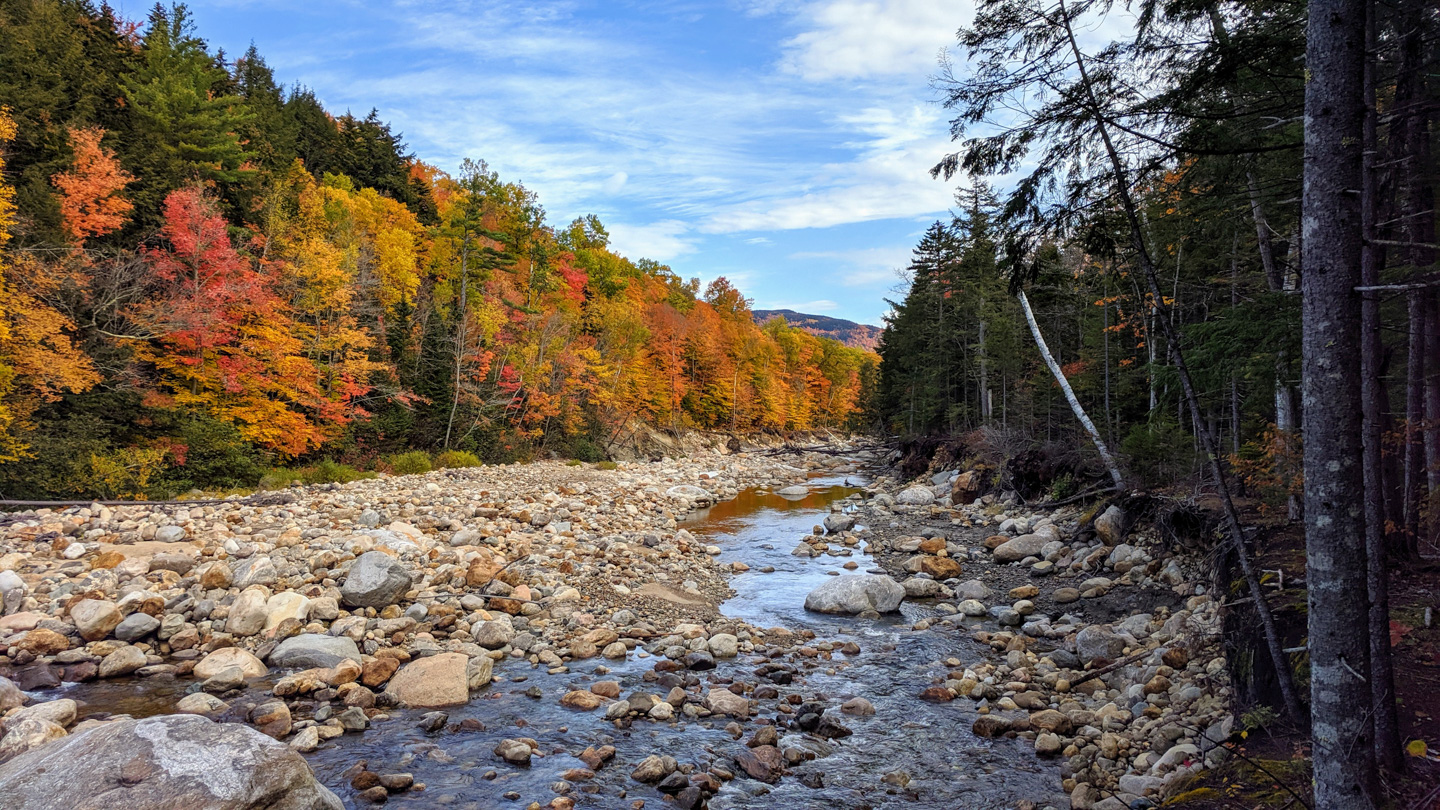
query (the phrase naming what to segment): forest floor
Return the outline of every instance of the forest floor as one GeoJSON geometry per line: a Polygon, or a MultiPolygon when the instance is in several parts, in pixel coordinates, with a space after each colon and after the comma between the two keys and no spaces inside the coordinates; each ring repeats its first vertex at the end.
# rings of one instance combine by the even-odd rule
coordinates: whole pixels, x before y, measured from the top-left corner
{"type": "MultiPolygon", "coordinates": [[[[1440,625],[1435,614],[1440,612],[1440,554],[1428,553],[1418,562],[1395,565],[1391,579],[1391,640],[1398,697],[1401,742],[1424,741],[1428,756],[1404,756],[1405,772],[1382,781],[1388,806],[1402,810],[1440,810],[1440,625]],[[1427,607],[1432,612],[1429,627],[1424,620],[1427,607]]],[[[1231,744],[1240,755],[1195,781],[1193,799],[1180,806],[1219,810],[1310,806],[1309,730],[1265,710],[1243,705],[1235,708],[1252,726],[1244,739],[1231,744]]],[[[1253,503],[1239,501],[1248,521],[1266,527],[1258,565],[1269,573],[1266,584],[1283,581],[1286,587],[1273,594],[1270,601],[1288,645],[1301,645],[1305,636],[1305,565],[1303,525],[1257,512],[1253,503]]]]}

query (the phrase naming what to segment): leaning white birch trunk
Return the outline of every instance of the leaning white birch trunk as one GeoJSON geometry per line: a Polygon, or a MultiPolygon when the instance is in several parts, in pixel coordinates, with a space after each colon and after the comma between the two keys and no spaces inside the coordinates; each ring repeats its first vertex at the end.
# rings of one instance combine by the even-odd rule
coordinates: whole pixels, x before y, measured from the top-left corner
{"type": "Polygon", "coordinates": [[[1027,322],[1041,356],[1062,390],[1066,399],[1077,419],[1089,434],[1108,469],[1117,490],[1123,489],[1123,479],[1119,469],[1103,440],[1098,430],[1083,408],[1059,365],[1050,352],[1036,321],[1026,295],[1023,290],[1017,294],[1027,322]]]}

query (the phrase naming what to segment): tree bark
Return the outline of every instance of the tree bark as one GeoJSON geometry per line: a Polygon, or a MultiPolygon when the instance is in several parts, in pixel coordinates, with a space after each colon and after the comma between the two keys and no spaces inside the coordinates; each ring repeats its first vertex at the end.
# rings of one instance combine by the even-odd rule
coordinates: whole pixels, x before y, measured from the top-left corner
{"type": "Polygon", "coordinates": [[[1314,810],[1346,810],[1373,807],[1374,754],[1371,721],[1359,707],[1369,706],[1369,616],[1352,607],[1368,599],[1366,553],[1361,389],[1354,359],[1360,356],[1360,297],[1362,225],[1359,194],[1362,180],[1366,0],[1310,0],[1307,28],[1303,199],[1302,203],[1303,319],[1302,403],[1305,413],[1304,471],[1314,810]]]}
{"type": "Polygon", "coordinates": [[[1034,316],[1027,295],[1021,290],[1017,295],[1027,322],[1041,356],[1057,382],[1077,419],[1089,434],[1109,472],[1116,490],[1124,489],[1123,478],[1100,433],[1081,405],[1060,366],[1051,353],[1045,341],[1034,316]]]}
{"type": "Polygon", "coordinates": [[[1407,297],[1408,331],[1404,443],[1403,519],[1405,550],[1411,557],[1417,553],[1421,527],[1420,516],[1426,482],[1424,471],[1424,451],[1420,425],[1424,420],[1424,379],[1426,365],[1424,355],[1425,310],[1423,294],[1419,291],[1410,291],[1407,297]]]}
{"type": "MultiPolygon", "coordinates": [[[[1377,763],[1393,773],[1403,768],[1389,634],[1389,570],[1384,523],[1383,415],[1386,392],[1380,373],[1383,351],[1380,328],[1380,302],[1378,293],[1366,293],[1361,298],[1361,390],[1363,425],[1364,534],[1367,572],[1372,738],[1377,763]]],[[[1364,242],[1361,255],[1361,284],[1368,286],[1378,284],[1385,261],[1385,247],[1377,242],[1380,187],[1376,168],[1379,145],[1375,79],[1376,9],[1372,3],[1366,15],[1361,223],[1364,242]]]]}

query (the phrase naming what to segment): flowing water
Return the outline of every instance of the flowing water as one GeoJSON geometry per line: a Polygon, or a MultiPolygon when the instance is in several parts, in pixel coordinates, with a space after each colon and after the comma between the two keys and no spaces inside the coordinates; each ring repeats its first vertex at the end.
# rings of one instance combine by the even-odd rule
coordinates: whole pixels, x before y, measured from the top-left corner
{"type": "MultiPolygon", "coordinates": [[[[800,764],[776,786],[739,776],[709,802],[713,809],[774,807],[851,809],[893,807],[981,810],[1013,807],[1019,798],[1066,808],[1055,766],[1038,761],[1026,741],[978,739],[969,732],[976,713],[968,700],[932,705],[916,697],[945,670],[939,662],[952,655],[973,662],[979,649],[966,632],[939,628],[913,633],[909,625],[932,612],[922,603],[904,603],[904,614],[874,620],[820,615],[803,610],[804,596],[852,558],[864,572],[871,560],[857,548],[852,557],[801,558],[789,552],[830,511],[830,505],[855,493],[859,477],[811,478],[807,497],[789,499],[758,489],[689,516],[683,527],[721,548],[721,562],[742,561],[751,568],[730,580],[736,595],[721,606],[723,614],[759,626],[814,631],[818,640],[859,643],[859,655],[839,655],[781,690],[823,699],[855,734],[833,742],[791,732],[783,743],[815,750],[818,758],[800,764]],[[839,703],[858,694],[875,704],[873,718],[838,715],[839,703]]],[[[597,660],[574,663],[571,673],[552,675],[513,659],[496,665],[501,681],[449,713],[449,729],[430,734],[416,726],[420,711],[392,710],[390,719],[361,734],[346,734],[307,756],[319,778],[352,807],[358,802],[343,773],[361,759],[375,772],[410,772],[426,790],[391,796],[391,804],[414,807],[450,807],[476,810],[547,802],[563,789],[583,808],[630,808],[637,799],[650,808],[664,805],[661,793],[628,777],[635,763],[652,753],[673,755],[679,762],[714,763],[737,772],[730,755],[742,745],[723,731],[725,721],[638,722],[624,731],[603,720],[603,713],[570,711],[557,703],[565,692],[602,680],[618,680],[624,696],[637,689],[663,696],[668,688],[643,678],[655,661],[633,657],[624,662],[603,662],[611,671],[596,675],[597,660]],[[617,757],[588,781],[562,782],[562,773],[586,766],[572,755],[605,743],[617,747],[617,757]],[[491,751],[505,737],[530,737],[540,742],[540,753],[525,770],[504,764],[491,751]],[[466,719],[478,721],[484,730],[453,730],[466,719]]],[[[140,716],[169,712],[191,683],[153,679],[74,685],[48,696],[83,700],[82,714],[123,713],[140,716]]],[[[744,656],[690,677],[753,681],[757,658],[744,656]]],[[[237,707],[263,699],[264,683],[231,703],[237,707]]]]}

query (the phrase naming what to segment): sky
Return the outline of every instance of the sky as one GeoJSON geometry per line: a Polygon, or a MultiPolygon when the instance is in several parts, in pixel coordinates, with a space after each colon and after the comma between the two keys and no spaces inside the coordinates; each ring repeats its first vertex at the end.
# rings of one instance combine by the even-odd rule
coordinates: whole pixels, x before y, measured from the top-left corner
{"type": "MultiPolygon", "coordinates": [[[[715,2],[380,2],[240,0],[189,2],[201,36],[233,58],[254,43],[283,83],[308,84],[331,112],[364,114],[373,107],[400,132],[418,158],[453,173],[465,157],[484,160],[507,181],[520,181],[538,194],[554,226],[593,212],[606,224],[617,252],[667,263],[683,278],[728,276],[761,309],[786,308],[880,325],[914,245],[929,223],[948,216],[956,183],[931,179],[928,169],[950,150],[947,116],[930,84],[941,51],[969,19],[971,4],[913,0],[719,0],[715,2]]],[[[143,18],[149,2],[115,4],[129,18],[143,18]]]]}

